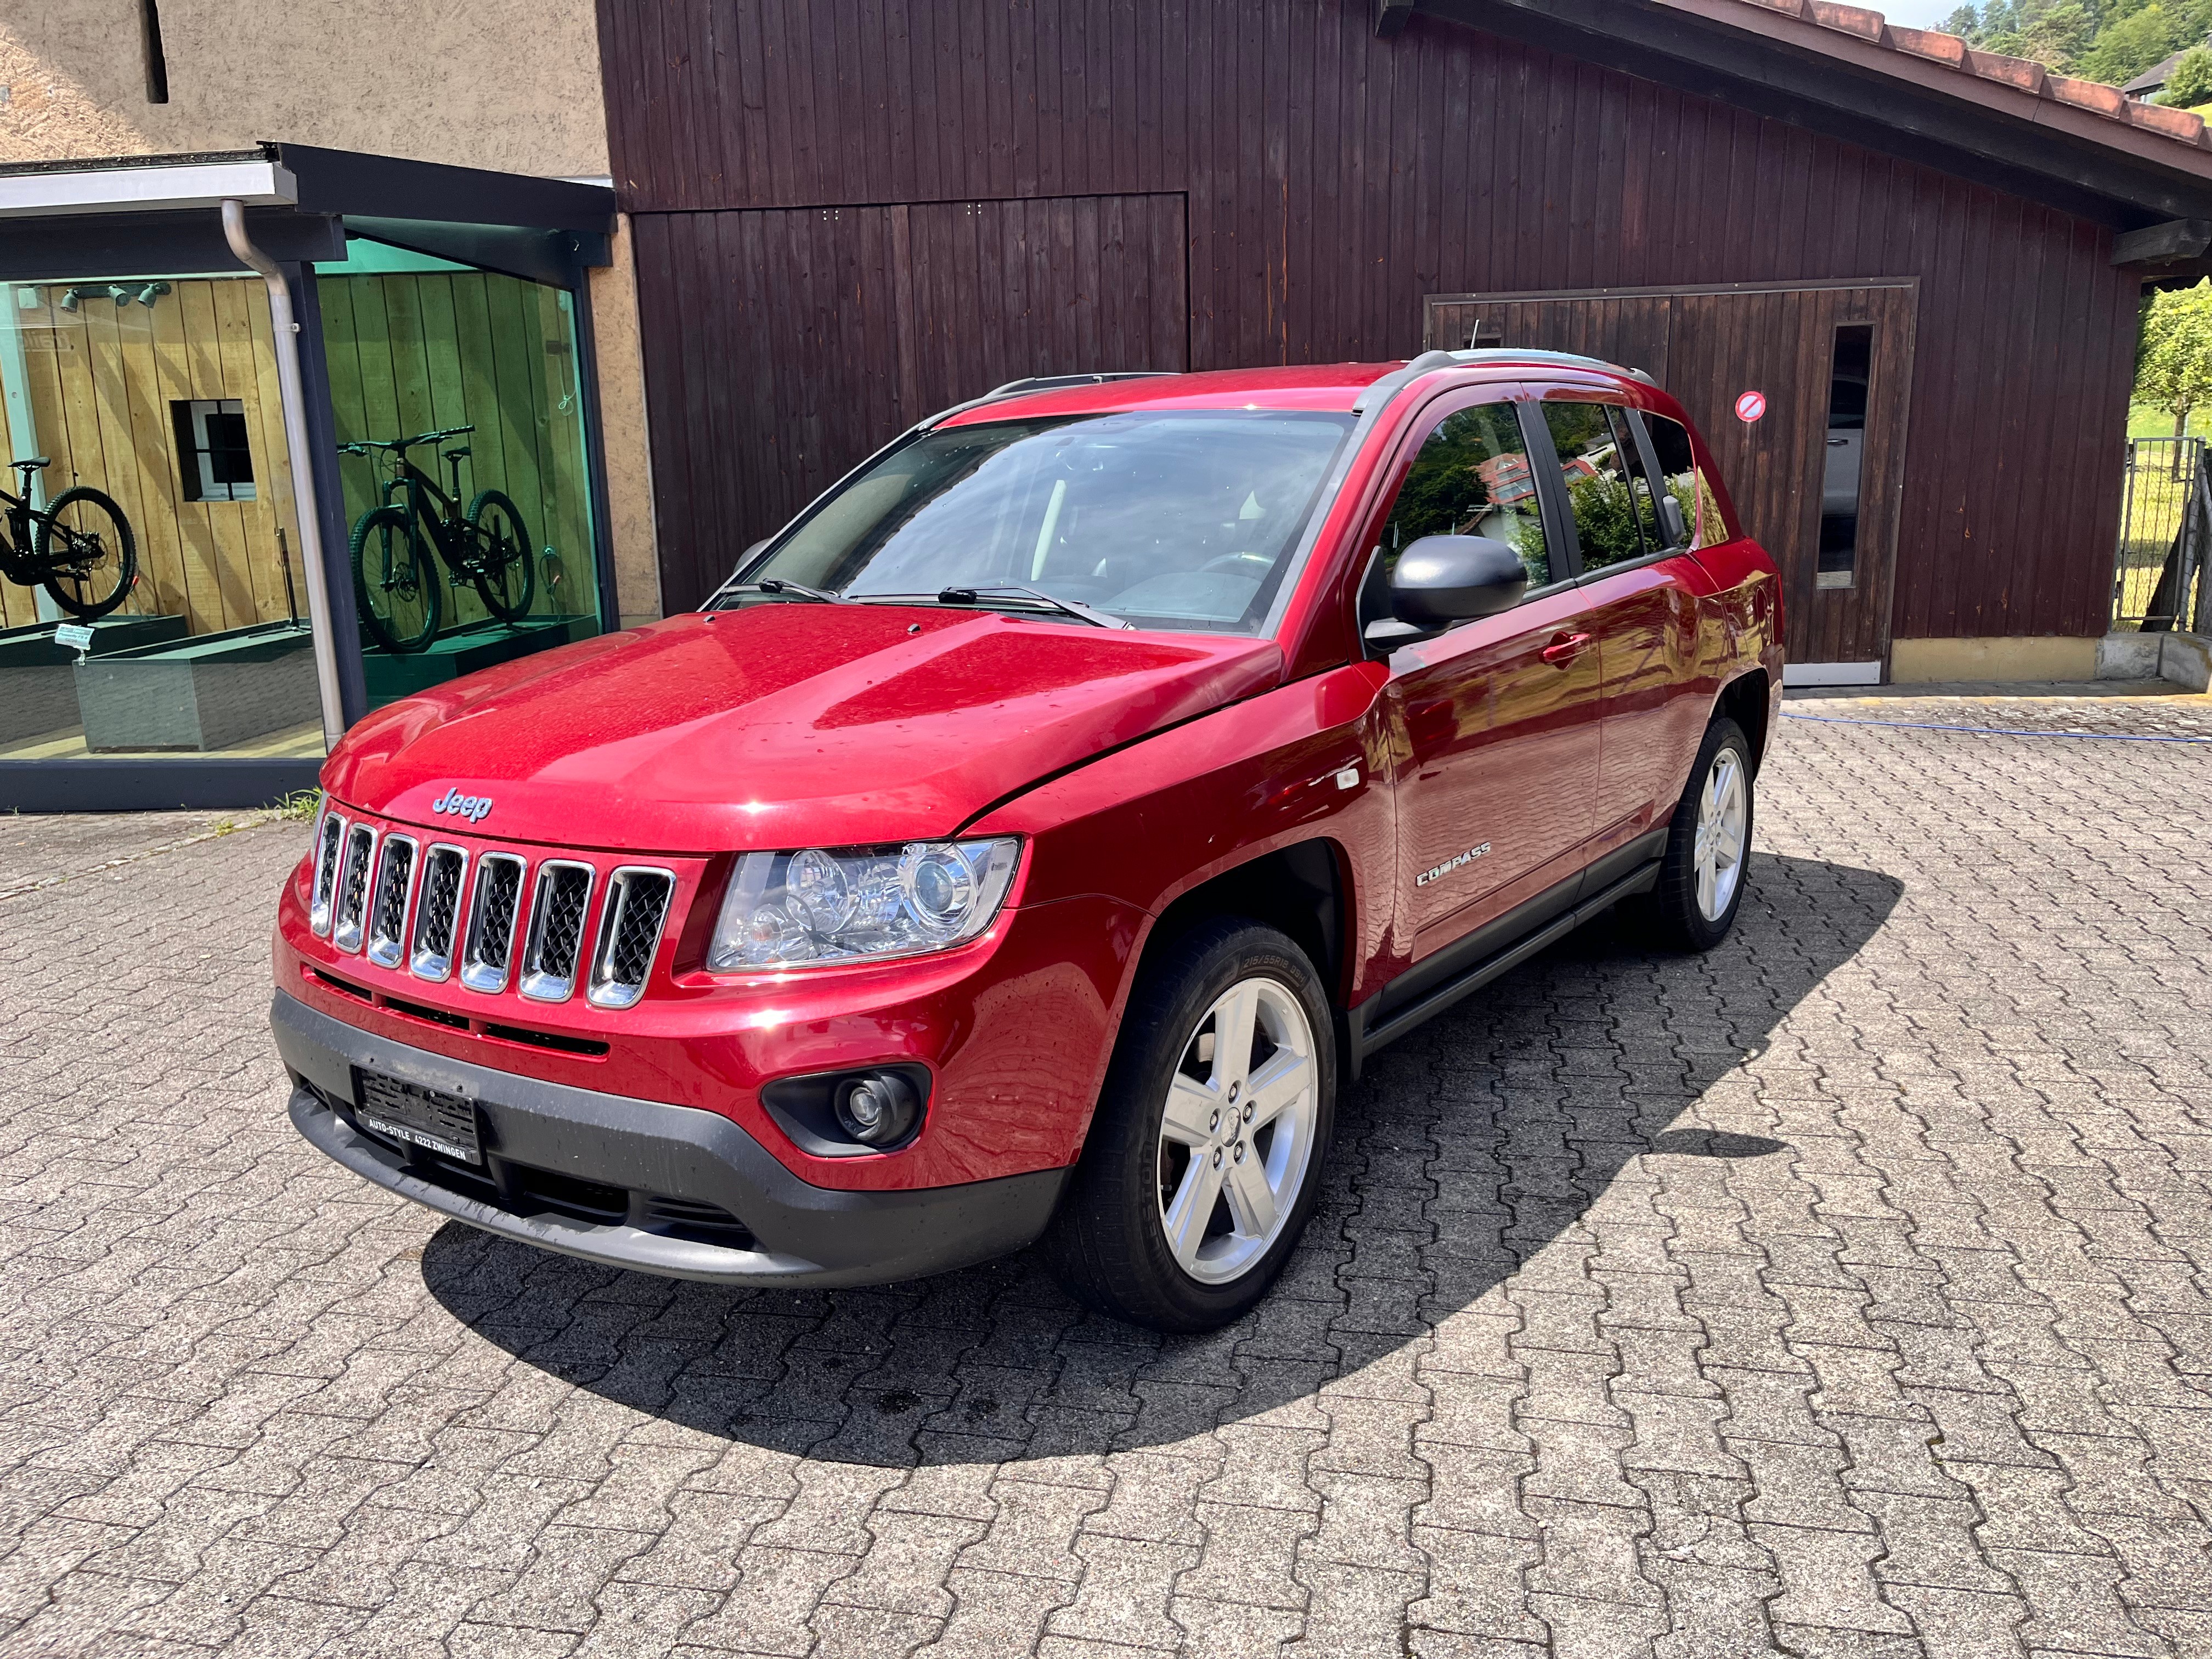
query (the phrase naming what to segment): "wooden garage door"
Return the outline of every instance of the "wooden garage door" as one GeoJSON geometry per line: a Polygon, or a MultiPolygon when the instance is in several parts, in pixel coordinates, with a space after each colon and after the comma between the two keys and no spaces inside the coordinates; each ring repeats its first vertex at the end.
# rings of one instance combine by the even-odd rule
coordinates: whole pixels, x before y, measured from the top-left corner
{"type": "Polygon", "coordinates": [[[671,612],[696,604],[726,576],[745,545],[774,531],[853,465],[919,418],[1025,375],[1188,368],[1187,206],[1181,193],[876,206],[639,215],[634,219],[664,607],[671,612]]]}
{"type": "Polygon", "coordinates": [[[1585,353],[1645,371],[1680,401],[1711,447],[1747,532],[1769,549],[1784,574],[1788,654],[1794,665],[1887,664],[1917,289],[1906,282],[1845,284],[1738,285],[1702,289],[1636,290],[1568,295],[1434,295],[1427,301],[1424,342],[1433,348],[1497,344],[1585,353]],[[1844,550],[1837,507],[1851,471],[1856,482],[1856,532],[1844,550]],[[1735,418],[1735,401],[1747,389],[1765,393],[1768,412],[1753,424],[1735,418]],[[1864,410],[1838,411],[1838,380],[1864,410]]]}

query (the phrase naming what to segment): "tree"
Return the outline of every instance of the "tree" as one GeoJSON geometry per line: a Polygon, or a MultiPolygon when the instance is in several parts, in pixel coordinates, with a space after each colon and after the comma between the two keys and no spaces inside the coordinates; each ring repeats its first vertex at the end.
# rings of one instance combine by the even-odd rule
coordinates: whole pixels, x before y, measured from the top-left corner
{"type": "Polygon", "coordinates": [[[2155,293],[2145,313],[2139,344],[2134,400],[2172,415],[2176,437],[2184,436],[2191,411],[2199,404],[2212,399],[2212,278],[2204,278],[2191,288],[2155,293]]]}
{"type": "Polygon", "coordinates": [[[2212,101],[2212,49],[2201,45],[2188,51],[2179,60],[2159,94],[2159,103],[2189,110],[2212,101]]]}

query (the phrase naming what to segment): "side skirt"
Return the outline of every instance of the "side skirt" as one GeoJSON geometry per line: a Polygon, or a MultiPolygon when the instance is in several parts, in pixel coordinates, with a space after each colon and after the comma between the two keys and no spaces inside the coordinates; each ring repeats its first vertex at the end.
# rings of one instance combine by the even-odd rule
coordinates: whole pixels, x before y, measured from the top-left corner
{"type": "Polygon", "coordinates": [[[1656,884],[1662,861],[1655,856],[1560,915],[1472,964],[1401,1006],[1383,1012],[1388,988],[1348,1011],[1346,1017],[1347,1079],[1357,1080],[1366,1058],[1497,978],[1548,948],[1620,901],[1650,890],[1656,884]]]}

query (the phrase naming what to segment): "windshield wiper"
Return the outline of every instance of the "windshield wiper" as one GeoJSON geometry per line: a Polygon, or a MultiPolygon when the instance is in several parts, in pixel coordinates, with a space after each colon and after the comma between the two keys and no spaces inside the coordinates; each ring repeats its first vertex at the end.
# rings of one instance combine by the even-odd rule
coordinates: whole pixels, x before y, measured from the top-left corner
{"type": "Polygon", "coordinates": [[[815,602],[837,604],[852,602],[842,595],[784,579],[764,578],[756,582],[736,585],[732,592],[755,591],[780,595],[787,595],[815,602]]]}
{"type": "Polygon", "coordinates": [[[1036,588],[1016,584],[979,587],[953,585],[940,591],[935,597],[938,603],[948,605],[969,605],[995,596],[1018,596],[1095,626],[1118,630],[1133,629],[1133,624],[1079,601],[1062,599],[1036,588]]]}

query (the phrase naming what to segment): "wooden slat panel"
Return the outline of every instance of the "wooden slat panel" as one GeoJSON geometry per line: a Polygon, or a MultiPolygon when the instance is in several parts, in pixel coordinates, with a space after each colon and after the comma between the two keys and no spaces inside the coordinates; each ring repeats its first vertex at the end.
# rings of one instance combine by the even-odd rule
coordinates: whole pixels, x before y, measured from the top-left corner
{"type": "Polygon", "coordinates": [[[666,605],[694,604],[725,576],[745,544],[770,532],[859,459],[921,416],[1025,376],[1111,368],[1187,368],[1189,319],[1185,295],[1186,212],[1181,197],[1133,196],[696,215],[640,221],[641,303],[652,313],[696,319],[678,337],[647,329],[646,361],[666,605]]]}
{"type": "MultiPolygon", "coordinates": [[[[669,213],[943,204],[1001,198],[1187,194],[1192,366],[1401,357],[1418,348],[1424,295],[1828,278],[1922,280],[1894,615],[1899,634],[2100,632],[2134,324],[2132,278],[2106,264],[2110,236],[2100,228],[1753,113],[1425,16],[1390,41],[1374,38],[1367,0],[1044,0],[1010,10],[992,0],[896,9],[879,0],[670,0],[653,7],[604,0],[601,32],[616,179],[636,221],[648,378],[674,374],[668,399],[653,392],[656,490],[667,556],[684,565],[683,526],[727,538],[748,458],[684,453],[702,426],[663,416],[693,394],[686,355],[746,302],[763,322],[805,315],[813,273],[781,225],[781,255],[746,276],[732,270],[720,231],[663,219],[669,213]]],[[[981,312],[931,319],[928,295],[973,279],[931,270],[911,289],[947,374],[999,353],[981,312]]],[[[796,330],[746,344],[743,380],[803,393],[823,337],[796,330]]]]}

